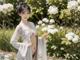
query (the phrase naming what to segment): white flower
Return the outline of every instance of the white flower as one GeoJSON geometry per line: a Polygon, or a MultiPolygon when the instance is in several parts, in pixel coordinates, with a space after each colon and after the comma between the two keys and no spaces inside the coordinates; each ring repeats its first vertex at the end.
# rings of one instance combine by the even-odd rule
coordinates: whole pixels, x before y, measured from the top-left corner
{"type": "Polygon", "coordinates": [[[48,29],[48,33],[54,34],[54,33],[58,32],[58,29],[54,28],[56,29],[48,29]]]}
{"type": "Polygon", "coordinates": [[[7,6],[13,9],[13,5],[9,3],[8,2],[7,6]]]}
{"type": "Polygon", "coordinates": [[[7,11],[10,12],[13,10],[13,5],[9,3],[7,5],[8,8],[7,11]]]}
{"type": "Polygon", "coordinates": [[[5,14],[7,14],[7,8],[8,10],[7,4],[4,4],[2,5],[3,9],[2,7],[3,11],[1,11],[5,14]]]}
{"type": "Polygon", "coordinates": [[[78,11],[80,11],[80,6],[78,6],[78,11]]]}
{"type": "Polygon", "coordinates": [[[68,9],[73,10],[74,9],[75,10],[78,6],[78,2],[76,1],[69,1],[67,7],[68,9]]]}
{"type": "Polygon", "coordinates": [[[64,50],[64,48],[62,47],[59,49],[64,50]]]}
{"type": "Polygon", "coordinates": [[[75,36],[72,40],[72,42],[77,43],[78,43],[79,37],[80,36],[76,35],[75,36]]]}
{"type": "Polygon", "coordinates": [[[72,40],[74,38],[75,34],[72,32],[70,32],[65,35],[65,36],[68,40],[72,40]]]}
{"type": "Polygon", "coordinates": [[[72,40],[74,38],[72,36],[68,36],[67,38],[68,40],[72,40]]]}
{"type": "Polygon", "coordinates": [[[3,8],[1,4],[0,6],[0,12],[4,11],[3,10],[3,8]]]}
{"type": "Polygon", "coordinates": [[[46,0],[47,4],[49,3],[49,0],[46,0]]]}
{"type": "Polygon", "coordinates": [[[66,37],[71,36],[75,36],[75,33],[71,32],[68,32],[68,34],[66,34],[66,37]]]}
{"type": "Polygon", "coordinates": [[[42,26],[45,26],[45,23],[42,23],[42,26]]]}
{"type": "Polygon", "coordinates": [[[39,25],[37,25],[36,27],[38,30],[39,26],[39,25]]]}
{"type": "Polygon", "coordinates": [[[73,33],[74,32],[69,32],[69,33],[64,36],[67,38],[67,39],[72,41],[73,43],[77,43],[79,39],[79,36],[73,33]]]}
{"type": "Polygon", "coordinates": [[[11,12],[13,9],[13,5],[9,3],[7,4],[0,5],[0,11],[5,14],[7,14],[7,12],[11,12]]]}
{"type": "Polygon", "coordinates": [[[78,0],[77,1],[80,5],[80,0],[78,0]]]}
{"type": "Polygon", "coordinates": [[[58,8],[57,7],[53,5],[54,6],[50,6],[48,10],[49,14],[57,14],[58,12],[58,8]]]}
{"type": "Polygon", "coordinates": [[[58,48],[54,45],[50,47],[55,50],[56,49],[58,48]]]}
{"type": "Polygon", "coordinates": [[[54,30],[52,29],[48,29],[48,33],[49,33],[53,34],[54,32],[54,30]]]}
{"type": "Polygon", "coordinates": [[[47,31],[47,27],[45,27],[43,28],[42,29],[43,32],[47,31]]]}
{"type": "Polygon", "coordinates": [[[55,33],[58,32],[58,29],[55,28],[54,31],[55,33]]]}
{"type": "Polygon", "coordinates": [[[54,28],[54,25],[48,25],[48,29],[54,28]]]}
{"type": "Polygon", "coordinates": [[[42,21],[46,23],[50,22],[49,21],[47,18],[43,18],[42,21]]]}
{"type": "Polygon", "coordinates": [[[51,23],[55,23],[54,19],[50,19],[50,23],[53,24],[51,23]]]}
{"type": "Polygon", "coordinates": [[[72,40],[74,38],[75,34],[73,32],[70,32],[64,36],[69,40],[72,40]]]}
{"type": "Polygon", "coordinates": [[[63,27],[60,27],[60,29],[63,29],[63,27]]]}
{"type": "Polygon", "coordinates": [[[78,43],[78,38],[73,38],[72,41],[74,43],[78,43]]]}
{"type": "Polygon", "coordinates": [[[41,19],[38,23],[38,24],[42,24],[42,23],[41,19]]]}

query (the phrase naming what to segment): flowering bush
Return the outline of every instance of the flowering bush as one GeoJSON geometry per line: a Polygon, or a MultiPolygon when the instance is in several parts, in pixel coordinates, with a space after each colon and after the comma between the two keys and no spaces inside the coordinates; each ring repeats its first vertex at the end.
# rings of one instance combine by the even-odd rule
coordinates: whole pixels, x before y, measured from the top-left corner
{"type": "MultiPolygon", "coordinates": [[[[44,32],[48,32],[49,34],[48,33],[47,47],[48,55],[53,56],[59,57],[63,57],[66,60],[80,60],[80,49],[79,51],[80,47],[80,33],[79,29],[80,29],[79,27],[80,23],[80,0],[74,0],[76,1],[70,0],[71,1],[65,0],[26,0],[28,4],[29,3],[31,5],[32,11],[32,15],[31,20],[35,22],[36,24],[37,22],[37,26],[36,26],[39,36],[41,36],[44,32]]],[[[16,14],[15,14],[11,16],[14,18],[12,19],[16,20],[16,14]]],[[[9,19],[8,23],[10,21],[9,19]]],[[[2,43],[1,47],[3,45],[2,43]]],[[[15,3],[16,5],[16,2],[15,3]]]]}
{"type": "Polygon", "coordinates": [[[52,19],[48,20],[47,18],[43,18],[43,19],[39,21],[37,26],[36,27],[38,31],[39,32],[42,34],[37,33],[40,35],[41,35],[45,32],[50,33],[48,34],[53,34],[59,31],[58,30],[58,29],[54,27],[53,23],[55,23],[54,19],[52,19]]]}
{"type": "Polygon", "coordinates": [[[57,14],[58,12],[58,8],[55,6],[50,6],[48,10],[49,14],[57,14]]]}
{"type": "Polygon", "coordinates": [[[79,36],[73,33],[74,32],[70,32],[64,36],[69,40],[72,40],[73,43],[77,43],[79,39],[79,36]]]}
{"type": "Polygon", "coordinates": [[[0,14],[2,12],[4,14],[10,13],[14,8],[12,4],[9,3],[7,4],[0,5],[0,14]]]}
{"type": "Polygon", "coordinates": [[[14,9],[13,4],[9,3],[5,4],[7,3],[0,5],[0,27],[2,28],[6,28],[4,27],[8,28],[9,26],[10,25],[14,25],[12,24],[11,23],[12,20],[11,15],[13,15],[13,13],[14,9]]]}
{"type": "Polygon", "coordinates": [[[77,9],[78,5],[78,2],[76,1],[69,1],[68,4],[67,8],[71,10],[73,9],[77,9]]]}
{"type": "Polygon", "coordinates": [[[80,34],[78,31],[77,33],[73,31],[76,31],[71,29],[73,28],[68,28],[62,27],[64,28],[63,30],[61,26],[61,29],[59,26],[58,31],[58,32],[54,34],[49,34],[48,39],[47,46],[48,50],[48,54],[51,56],[61,57],[67,60],[79,60],[80,58],[79,51],[80,45],[79,47],[80,43],[80,36],[79,38],[80,34]],[[74,32],[69,32],[72,31],[74,32]],[[78,34],[78,35],[77,36],[77,34],[78,34]]]}
{"type": "Polygon", "coordinates": [[[38,23],[36,27],[39,35],[40,37],[44,32],[48,32],[50,34],[48,34],[47,49],[48,49],[47,52],[48,50],[48,55],[51,56],[61,57],[65,59],[66,60],[79,60],[80,58],[80,57],[79,53],[80,55],[79,51],[80,45],[79,47],[80,43],[80,35],[79,30],[74,28],[74,30],[72,27],[76,24],[73,24],[77,22],[77,20],[75,18],[79,19],[80,18],[76,15],[80,13],[79,10],[78,2],[76,1],[70,1],[68,2],[67,0],[66,8],[60,10],[58,6],[54,4],[54,5],[50,3],[50,4],[47,8],[47,14],[48,14],[47,18],[44,18],[38,21],[38,23]],[[69,26],[69,27],[65,27],[63,26],[63,27],[57,24],[59,21],[61,25],[62,24],[65,25],[66,22],[68,24],[65,26],[69,26]],[[71,26],[69,25],[73,26],[70,28],[69,28],[71,26]],[[57,14],[58,16],[58,17],[56,16],[57,14]]]}

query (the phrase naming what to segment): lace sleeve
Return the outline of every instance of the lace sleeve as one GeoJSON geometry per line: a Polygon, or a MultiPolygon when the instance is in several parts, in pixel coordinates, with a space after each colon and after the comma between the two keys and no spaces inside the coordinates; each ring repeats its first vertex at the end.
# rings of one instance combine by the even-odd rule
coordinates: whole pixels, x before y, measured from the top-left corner
{"type": "Polygon", "coordinates": [[[36,27],[34,23],[32,22],[30,22],[31,25],[34,30],[36,31],[36,27]]]}
{"type": "Polygon", "coordinates": [[[18,40],[20,35],[19,28],[21,27],[17,26],[11,38],[10,42],[14,48],[19,49],[19,48],[22,43],[18,42],[18,40]]]}

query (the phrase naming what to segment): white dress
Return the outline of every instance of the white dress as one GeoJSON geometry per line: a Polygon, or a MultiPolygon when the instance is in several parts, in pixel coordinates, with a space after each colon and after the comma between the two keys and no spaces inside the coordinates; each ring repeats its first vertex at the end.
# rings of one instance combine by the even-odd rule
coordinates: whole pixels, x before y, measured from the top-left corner
{"type": "MultiPolygon", "coordinates": [[[[31,46],[29,46],[31,43],[31,39],[30,38],[33,33],[36,34],[36,30],[35,25],[31,22],[26,22],[26,26],[22,21],[19,23],[19,26],[18,24],[11,38],[10,42],[13,46],[14,47],[18,50],[16,58],[16,60],[33,60],[32,57],[32,51],[31,46]],[[18,42],[18,40],[21,35],[23,42],[18,42]]],[[[37,53],[38,57],[37,55],[37,60],[47,60],[46,46],[46,44],[45,44],[43,39],[39,38],[38,41],[38,55],[37,53]]]]}

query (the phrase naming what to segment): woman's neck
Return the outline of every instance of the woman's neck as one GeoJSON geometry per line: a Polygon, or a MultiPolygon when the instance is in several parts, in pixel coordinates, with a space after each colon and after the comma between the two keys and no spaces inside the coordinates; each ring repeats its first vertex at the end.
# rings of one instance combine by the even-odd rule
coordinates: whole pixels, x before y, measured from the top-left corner
{"type": "Polygon", "coordinates": [[[26,25],[26,23],[27,25],[29,21],[26,19],[21,19],[21,22],[26,25]]]}
{"type": "Polygon", "coordinates": [[[27,23],[29,21],[27,19],[23,18],[21,18],[21,20],[23,23],[27,23]]]}

